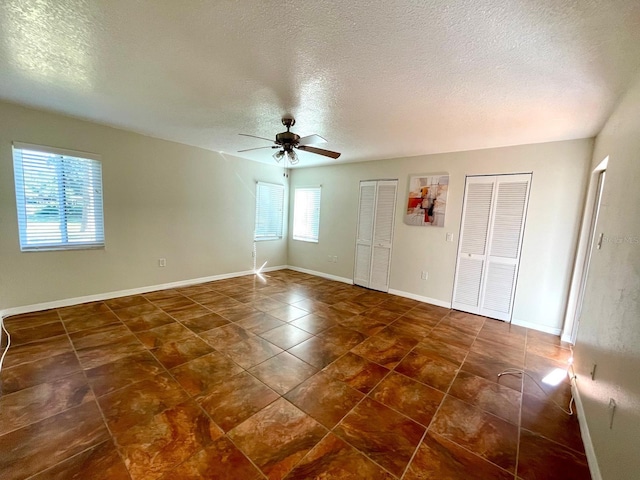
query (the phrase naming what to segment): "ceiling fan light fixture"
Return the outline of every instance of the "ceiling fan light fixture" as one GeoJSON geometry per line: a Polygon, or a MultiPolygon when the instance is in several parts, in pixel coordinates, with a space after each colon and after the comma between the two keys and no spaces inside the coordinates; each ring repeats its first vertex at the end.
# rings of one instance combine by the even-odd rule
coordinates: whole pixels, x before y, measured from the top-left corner
{"type": "Polygon", "coordinates": [[[282,150],[280,150],[275,153],[274,153],[273,157],[279,164],[280,160],[284,157],[284,151],[282,150]]]}
{"type": "Polygon", "coordinates": [[[286,150],[287,158],[290,164],[293,165],[297,164],[299,161],[299,159],[295,151],[291,150],[286,150]]]}

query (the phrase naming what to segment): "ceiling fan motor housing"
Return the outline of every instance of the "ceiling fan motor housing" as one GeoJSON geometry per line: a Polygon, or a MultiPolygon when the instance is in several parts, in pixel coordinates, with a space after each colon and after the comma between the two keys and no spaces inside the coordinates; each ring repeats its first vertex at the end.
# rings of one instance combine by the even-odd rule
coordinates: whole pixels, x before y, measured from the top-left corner
{"type": "Polygon", "coordinates": [[[299,141],[300,136],[292,132],[286,131],[288,132],[283,132],[276,135],[276,143],[286,148],[287,147],[291,148],[293,146],[297,145],[299,141]]]}

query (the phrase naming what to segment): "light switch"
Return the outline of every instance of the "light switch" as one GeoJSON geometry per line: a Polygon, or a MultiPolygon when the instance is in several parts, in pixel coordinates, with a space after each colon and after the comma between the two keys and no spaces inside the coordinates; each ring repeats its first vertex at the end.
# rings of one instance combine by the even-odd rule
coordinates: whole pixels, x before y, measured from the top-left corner
{"type": "Polygon", "coordinates": [[[453,242],[453,233],[446,233],[446,241],[449,242],[453,242]]]}

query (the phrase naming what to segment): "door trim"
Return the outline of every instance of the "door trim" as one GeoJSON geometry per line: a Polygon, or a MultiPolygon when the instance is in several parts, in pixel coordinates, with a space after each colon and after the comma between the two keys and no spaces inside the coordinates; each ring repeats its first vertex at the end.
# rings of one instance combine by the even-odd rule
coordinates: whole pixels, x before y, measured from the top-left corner
{"type": "Polygon", "coordinates": [[[600,174],[607,169],[609,156],[606,156],[592,171],[586,196],[584,206],[584,211],[581,224],[578,245],[576,252],[573,272],[571,280],[564,322],[561,339],[563,341],[575,344],[577,334],[576,323],[576,315],[578,311],[581,294],[583,278],[585,277],[585,268],[587,265],[587,256],[590,255],[589,246],[591,241],[590,236],[592,219],[596,213],[595,201],[598,194],[598,186],[600,174]]]}

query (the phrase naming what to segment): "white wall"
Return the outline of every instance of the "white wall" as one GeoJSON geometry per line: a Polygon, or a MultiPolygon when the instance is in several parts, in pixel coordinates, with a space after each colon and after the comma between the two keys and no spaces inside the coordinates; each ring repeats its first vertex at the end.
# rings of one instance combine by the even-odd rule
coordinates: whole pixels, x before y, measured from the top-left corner
{"type": "MultiPolygon", "coordinates": [[[[283,184],[282,169],[171,142],[156,139],[67,117],[0,103],[0,310],[52,301],[249,270],[253,268],[253,236],[255,216],[255,182],[259,180],[283,184]],[[19,248],[11,144],[12,140],[94,153],[102,155],[106,248],[98,250],[37,252],[21,253],[19,248]],[[166,258],[167,266],[159,269],[156,261],[161,257],[166,258]]],[[[269,266],[286,265],[286,240],[258,243],[258,265],[269,259],[269,266]]]]}
{"type": "Polygon", "coordinates": [[[578,386],[602,478],[609,480],[638,478],[640,470],[640,459],[638,447],[640,439],[640,217],[638,210],[640,201],[640,77],[623,98],[596,139],[593,161],[594,166],[609,156],[600,214],[596,230],[597,234],[603,233],[606,237],[601,249],[593,253],[574,355],[578,386]],[[609,424],[608,405],[610,397],[617,403],[612,429],[609,424]],[[595,380],[591,380],[589,373],[593,363],[597,364],[595,380]]]}
{"type": "Polygon", "coordinates": [[[322,184],[320,239],[318,244],[289,240],[289,265],[347,278],[353,278],[355,236],[359,180],[394,178],[399,179],[399,186],[390,283],[389,288],[447,303],[451,301],[462,206],[465,175],[534,172],[514,312],[514,322],[559,334],[562,324],[593,146],[592,139],[578,140],[425,156],[294,170],[291,176],[291,188],[322,184]],[[450,179],[445,228],[408,226],[403,223],[409,175],[448,172],[450,179]],[[327,263],[327,255],[338,255],[338,263],[327,263]],[[454,233],[454,243],[446,243],[446,232],[454,233]],[[429,279],[423,282],[419,276],[422,270],[428,271],[429,279]]]}
{"type": "MultiPolygon", "coordinates": [[[[0,103],[0,309],[248,270],[253,267],[252,248],[255,208],[255,180],[283,183],[282,169],[65,117],[0,103]],[[19,141],[102,154],[104,185],[106,248],[102,250],[23,253],[19,252],[10,142],[19,141]],[[157,267],[159,256],[167,259],[167,268],[157,267]]],[[[362,179],[399,178],[399,194],[390,288],[447,304],[451,299],[465,175],[533,172],[533,183],[513,320],[555,333],[561,328],[585,185],[592,149],[592,140],[569,141],[294,170],[290,178],[292,186],[323,185],[320,243],[314,244],[290,240],[258,243],[258,266],[268,259],[270,267],[287,264],[352,279],[358,183],[362,179]],[[402,222],[409,174],[447,172],[451,175],[445,228],[407,226],[402,222]],[[454,232],[455,243],[445,242],[445,232],[454,232]],[[338,255],[337,264],[326,262],[328,255],[338,255]],[[429,281],[420,280],[420,271],[429,271],[429,281]]]]}

